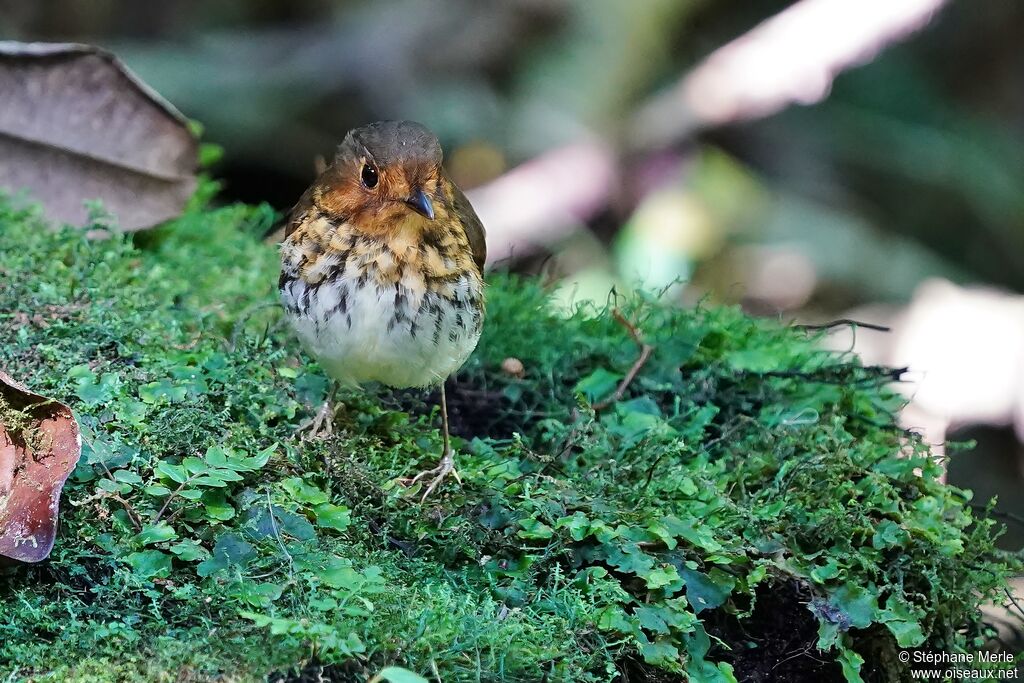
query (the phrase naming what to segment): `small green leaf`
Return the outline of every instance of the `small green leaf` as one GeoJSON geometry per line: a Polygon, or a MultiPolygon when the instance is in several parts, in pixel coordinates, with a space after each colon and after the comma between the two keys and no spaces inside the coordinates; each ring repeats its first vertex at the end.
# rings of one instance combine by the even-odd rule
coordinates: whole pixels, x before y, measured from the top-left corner
{"type": "Polygon", "coordinates": [[[210,472],[212,468],[205,460],[195,457],[185,457],[181,462],[181,465],[189,475],[201,474],[210,472]]]}
{"type": "Polygon", "coordinates": [[[675,567],[671,565],[666,564],[651,571],[644,577],[645,579],[647,588],[652,590],[664,587],[670,585],[675,582],[679,581],[680,577],[675,567]]]}
{"type": "Polygon", "coordinates": [[[337,600],[329,596],[323,597],[313,597],[309,598],[308,603],[309,607],[319,611],[330,612],[338,609],[339,604],[337,600]]]}
{"type": "Polygon", "coordinates": [[[661,615],[661,609],[649,607],[639,607],[635,610],[634,615],[638,620],[641,627],[655,633],[664,634],[670,633],[668,625],[661,615]]]}
{"type": "Polygon", "coordinates": [[[294,501],[302,504],[315,505],[329,502],[329,496],[321,490],[298,477],[291,477],[281,481],[281,485],[294,501]]]}
{"type": "Polygon", "coordinates": [[[225,532],[218,537],[211,558],[202,562],[197,568],[197,574],[203,578],[234,565],[243,566],[251,559],[255,557],[257,553],[255,548],[237,534],[232,532],[225,532]]]}
{"type": "Polygon", "coordinates": [[[229,467],[229,463],[227,455],[223,449],[216,446],[211,446],[207,451],[204,457],[205,462],[211,466],[217,468],[229,467]]]}
{"type": "Polygon", "coordinates": [[[235,509],[232,505],[228,503],[226,497],[222,491],[217,490],[204,493],[202,498],[206,514],[211,519],[218,521],[226,521],[232,519],[236,513],[235,509]]]}
{"type": "Polygon", "coordinates": [[[703,627],[697,622],[692,632],[684,636],[688,658],[685,669],[689,683],[737,683],[732,666],[725,663],[717,664],[704,660],[710,649],[710,639],[703,627]]]}
{"type": "Polygon", "coordinates": [[[881,549],[900,546],[908,537],[907,532],[894,522],[890,520],[883,520],[877,527],[872,538],[872,546],[877,549],[881,549]]]}
{"type": "Polygon", "coordinates": [[[895,595],[890,595],[886,602],[886,609],[881,611],[878,620],[886,625],[896,638],[898,645],[902,648],[910,648],[920,646],[926,639],[921,627],[920,622],[924,615],[922,610],[895,595]]]}
{"type": "Polygon", "coordinates": [[[428,683],[427,679],[411,671],[400,667],[390,666],[383,669],[371,679],[371,683],[379,683],[384,680],[390,683],[428,683]]]}
{"type": "Polygon", "coordinates": [[[830,603],[841,611],[849,621],[849,627],[865,628],[873,622],[878,611],[877,596],[866,588],[849,584],[843,584],[831,596],[830,603]]]}
{"type": "Polygon", "coordinates": [[[601,610],[597,619],[597,625],[600,630],[613,631],[623,634],[632,632],[632,628],[625,614],[621,608],[617,606],[610,606],[601,610]]]}
{"type": "Polygon", "coordinates": [[[372,565],[365,568],[361,571],[354,569],[349,561],[335,557],[319,575],[324,584],[333,588],[348,590],[352,592],[367,593],[376,593],[384,589],[385,585],[380,568],[372,565]]]}
{"type": "Polygon", "coordinates": [[[183,540],[173,544],[169,548],[170,552],[180,559],[187,562],[192,562],[205,560],[210,557],[210,552],[193,540],[183,540]]]}
{"type": "Polygon", "coordinates": [[[648,525],[648,530],[662,541],[669,550],[675,549],[677,545],[677,540],[668,530],[664,525],[655,522],[648,525]]]}
{"type": "Polygon", "coordinates": [[[350,525],[351,517],[349,509],[344,506],[335,505],[328,503],[319,504],[315,509],[316,519],[317,526],[332,529],[338,531],[344,531],[350,525]]]}
{"type": "Polygon", "coordinates": [[[838,565],[835,560],[830,559],[824,566],[814,568],[810,572],[812,579],[818,583],[823,583],[831,579],[836,578],[839,574],[839,570],[838,565]]]}
{"type": "Polygon", "coordinates": [[[142,477],[135,472],[130,470],[116,470],[113,474],[114,479],[119,482],[131,484],[141,484],[143,481],[142,477]]]}
{"type": "Polygon", "coordinates": [[[643,642],[639,643],[639,651],[647,663],[671,669],[679,666],[679,662],[680,656],[677,648],[670,639],[658,639],[653,642],[643,642]]]}
{"type": "Polygon", "coordinates": [[[283,591],[282,587],[273,583],[259,583],[249,580],[243,580],[233,584],[227,591],[228,598],[252,607],[258,607],[267,608],[280,597],[283,591]]]}
{"type": "Polygon", "coordinates": [[[643,576],[654,569],[654,559],[645,553],[634,543],[618,545],[610,545],[605,548],[607,563],[625,572],[643,576]]]}
{"type": "Polygon", "coordinates": [[[568,530],[573,540],[578,542],[584,539],[590,527],[589,519],[582,513],[577,511],[571,516],[562,517],[556,521],[556,528],[563,528],[568,530]]]}
{"type": "Polygon", "coordinates": [[[109,493],[120,494],[129,492],[131,489],[130,485],[120,483],[111,479],[101,479],[98,484],[98,488],[109,493]]]}
{"type": "Polygon", "coordinates": [[[123,559],[132,569],[135,574],[144,579],[163,578],[169,576],[172,566],[172,556],[158,550],[149,550],[130,554],[123,559]]]}
{"type": "Polygon", "coordinates": [[[220,472],[207,475],[196,476],[191,480],[191,484],[195,486],[203,486],[215,488],[222,488],[228,486],[226,481],[219,473],[220,472]]]}
{"type": "Polygon", "coordinates": [[[841,635],[840,626],[833,622],[823,620],[819,622],[818,635],[818,639],[816,645],[819,650],[824,652],[832,649],[838,642],[841,635]]]}
{"type": "Polygon", "coordinates": [[[316,530],[306,517],[287,510],[274,504],[272,516],[266,504],[257,508],[246,510],[246,524],[247,530],[251,537],[259,539],[289,535],[299,540],[311,540],[316,538],[316,530]]]}
{"type": "Polygon", "coordinates": [[[912,648],[923,644],[926,639],[919,623],[915,621],[908,621],[893,620],[884,622],[886,626],[895,637],[900,648],[912,648]]]}
{"type": "Polygon", "coordinates": [[[259,469],[263,467],[275,453],[277,448],[277,444],[274,444],[261,451],[251,458],[248,459],[247,464],[251,469],[259,469]]]}
{"type": "Polygon", "coordinates": [[[841,667],[843,675],[847,683],[864,683],[860,673],[861,668],[864,663],[864,659],[856,652],[846,647],[841,647],[837,657],[841,667]]]}
{"type": "Polygon", "coordinates": [[[178,483],[184,483],[188,477],[184,467],[177,465],[173,465],[161,460],[156,467],[156,471],[165,476],[178,483]]]}
{"type": "Polygon", "coordinates": [[[172,540],[176,538],[177,534],[173,528],[166,523],[162,522],[156,525],[147,525],[143,527],[142,531],[137,534],[134,539],[138,543],[145,545],[172,540]]]}
{"type": "Polygon", "coordinates": [[[534,518],[525,518],[518,521],[521,528],[518,534],[521,538],[533,540],[543,540],[550,539],[554,533],[553,528],[534,518]]]}
{"type": "Polygon", "coordinates": [[[578,382],[574,389],[578,393],[582,393],[591,404],[611,393],[622,379],[621,375],[613,373],[603,368],[599,368],[578,382]]]}
{"type": "Polygon", "coordinates": [[[706,609],[713,609],[723,605],[735,586],[735,578],[729,574],[717,568],[713,568],[709,573],[705,574],[695,570],[684,569],[682,573],[685,582],[687,599],[697,614],[706,609]]]}
{"type": "Polygon", "coordinates": [[[69,377],[75,381],[76,393],[85,404],[93,406],[110,402],[119,383],[119,376],[115,373],[109,373],[98,375],[87,365],[79,365],[71,368],[68,373],[69,377]]]}
{"type": "Polygon", "coordinates": [[[186,387],[173,383],[168,380],[162,380],[157,382],[152,382],[141,386],[138,391],[140,399],[147,404],[154,404],[164,400],[170,403],[176,403],[184,400],[187,394],[186,387]]]}
{"type": "Polygon", "coordinates": [[[723,547],[714,537],[713,531],[705,525],[701,525],[694,519],[684,520],[674,516],[665,516],[660,521],[660,526],[664,527],[669,534],[687,541],[688,543],[709,553],[716,553],[722,551],[723,547]]]}

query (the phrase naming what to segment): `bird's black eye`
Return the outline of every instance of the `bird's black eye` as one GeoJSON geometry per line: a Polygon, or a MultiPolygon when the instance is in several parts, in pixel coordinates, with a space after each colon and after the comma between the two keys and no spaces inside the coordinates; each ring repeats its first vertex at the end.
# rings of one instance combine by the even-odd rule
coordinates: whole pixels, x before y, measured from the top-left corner
{"type": "Polygon", "coordinates": [[[361,173],[361,179],[364,186],[369,189],[373,189],[378,183],[378,171],[372,166],[368,164],[364,164],[361,173]]]}

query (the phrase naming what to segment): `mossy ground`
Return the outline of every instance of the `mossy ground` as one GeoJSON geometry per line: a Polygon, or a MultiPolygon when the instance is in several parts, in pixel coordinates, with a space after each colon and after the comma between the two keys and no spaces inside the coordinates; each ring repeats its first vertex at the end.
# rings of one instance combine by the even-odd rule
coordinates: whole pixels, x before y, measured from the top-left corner
{"type": "Polygon", "coordinates": [[[609,299],[656,350],[620,400],[597,412],[638,356],[627,328],[600,306],[559,313],[536,282],[492,275],[485,337],[467,367],[450,383],[463,486],[450,482],[424,504],[396,481],[434,462],[441,446],[429,396],[378,390],[345,394],[336,438],[305,444],[292,435],[327,390],[322,373],[302,355],[276,306],[277,253],[257,238],[274,217],[266,208],[238,206],[193,212],[153,233],[89,242],[80,230],[50,231],[35,211],[0,202],[0,366],[35,390],[70,404],[81,422],[86,449],[65,490],[60,535],[49,562],[0,575],[0,672],[43,680],[261,680],[271,675],[313,680],[321,665],[334,680],[364,681],[391,664],[443,681],[902,680],[896,649],[974,650],[988,639],[977,607],[998,597],[1019,560],[994,550],[995,524],[972,513],[967,493],[935,482],[941,465],[893,420],[899,400],[885,388],[890,374],[820,350],[808,332],[746,317],[733,308],[682,310],[642,297],[609,299]],[[501,370],[508,356],[523,361],[522,378],[501,370]]]}

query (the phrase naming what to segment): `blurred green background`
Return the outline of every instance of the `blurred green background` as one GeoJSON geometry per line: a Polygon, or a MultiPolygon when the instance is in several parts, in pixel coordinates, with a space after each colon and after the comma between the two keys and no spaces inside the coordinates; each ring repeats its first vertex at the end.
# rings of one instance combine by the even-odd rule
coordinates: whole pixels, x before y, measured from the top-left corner
{"type": "MultiPolygon", "coordinates": [[[[88,42],[109,48],[184,113],[205,125],[205,138],[225,151],[211,172],[223,182],[222,200],[266,201],[286,211],[350,127],[372,120],[404,117],[428,124],[443,140],[450,172],[470,193],[492,233],[493,266],[541,273],[566,299],[606,298],[611,287],[647,286],[689,304],[702,300],[740,304],[753,313],[816,323],[846,316],[892,326],[892,333],[838,333],[832,344],[862,353],[866,361],[910,366],[918,383],[906,387],[914,402],[904,420],[934,442],[976,437],[979,449],[952,457],[951,477],[985,499],[999,492],[1004,512],[1024,518],[1024,298],[1024,4],[1016,0],[948,1],[925,26],[906,26],[905,36],[868,36],[866,52],[825,82],[821,101],[710,121],[684,106],[659,114],[674,133],[651,144],[634,144],[648,132],[636,114],[760,24],[829,3],[762,0],[448,0],[426,1],[116,0],[0,0],[0,38],[88,42]]],[[[767,91],[786,78],[786,64],[813,64],[823,49],[843,45],[855,30],[822,11],[765,47],[764,76],[748,70],[749,84],[722,76],[706,78],[695,104],[713,103],[722,92],[767,91]]],[[[912,1],[855,3],[879,19],[912,1]]],[[[1024,527],[1009,516],[1008,548],[1024,544],[1024,527]]]]}

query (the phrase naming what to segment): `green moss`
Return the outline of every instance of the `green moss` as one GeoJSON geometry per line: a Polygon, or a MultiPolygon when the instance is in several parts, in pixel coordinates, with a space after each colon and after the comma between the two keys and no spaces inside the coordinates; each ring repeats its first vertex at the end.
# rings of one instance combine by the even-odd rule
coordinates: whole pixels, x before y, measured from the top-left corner
{"type": "Polygon", "coordinates": [[[769,652],[772,633],[756,604],[781,599],[790,617],[808,620],[820,674],[856,678],[863,662],[890,662],[897,646],[972,651],[986,638],[978,606],[999,596],[1018,561],[995,551],[992,520],[972,514],[968,493],[936,482],[939,465],[917,438],[896,427],[889,372],[821,351],[807,333],[716,307],[685,311],[637,296],[612,302],[656,350],[620,400],[595,413],[636,360],[638,348],[625,327],[604,309],[585,307],[560,316],[538,283],[492,275],[485,337],[451,391],[463,486],[448,483],[424,505],[397,480],[431,464],[441,449],[435,418],[423,397],[375,391],[345,395],[336,439],[302,444],[292,433],[326,392],[324,377],[301,353],[276,308],[277,253],[256,238],[273,217],[266,208],[238,206],[193,212],[152,234],[90,242],[78,231],[49,231],[35,211],[0,204],[0,365],[34,389],[73,406],[86,441],[82,461],[67,485],[60,536],[50,562],[0,577],[0,669],[55,680],[172,679],[184,673],[198,679],[257,680],[316,661],[334,666],[339,680],[364,680],[389,664],[450,681],[599,681],[685,672],[691,681],[729,681],[756,652],[769,652]],[[523,361],[522,378],[501,370],[508,356],[523,361]]]}
{"type": "Polygon", "coordinates": [[[29,453],[35,453],[45,450],[49,445],[45,436],[39,429],[37,422],[30,414],[23,409],[11,405],[4,395],[0,392],[0,422],[6,435],[6,439],[10,439],[24,445],[29,453]]]}

